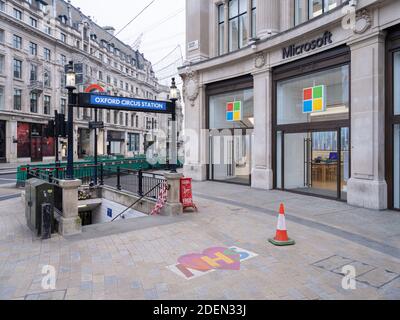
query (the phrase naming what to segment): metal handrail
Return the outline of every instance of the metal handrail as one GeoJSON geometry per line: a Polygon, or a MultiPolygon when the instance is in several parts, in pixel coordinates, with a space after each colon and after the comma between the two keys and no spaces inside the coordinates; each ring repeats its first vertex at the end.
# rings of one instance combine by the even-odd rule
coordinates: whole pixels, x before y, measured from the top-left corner
{"type": "Polygon", "coordinates": [[[146,197],[153,191],[163,183],[161,182],[160,182],[150,190],[144,195],[137,200],[130,206],[127,208],[121,213],[115,217],[115,218],[110,221],[113,222],[118,218],[131,209],[138,203],[146,197]]]}

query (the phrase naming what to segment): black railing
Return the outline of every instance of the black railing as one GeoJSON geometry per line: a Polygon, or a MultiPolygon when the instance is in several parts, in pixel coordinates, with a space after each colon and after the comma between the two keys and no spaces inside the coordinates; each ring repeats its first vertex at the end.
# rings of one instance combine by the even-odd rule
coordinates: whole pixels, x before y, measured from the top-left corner
{"type": "Polygon", "coordinates": [[[102,167],[100,171],[100,184],[109,186],[114,187],[119,190],[124,190],[142,196],[146,194],[146,197],[157,199],[163,185],[166,181],[164,176],[157,174],[144,172],[140,170],[138,171],[124,169],[118,168],[116,170],[107,168],[108,167],[102,167]]]}
{"type": "MultiPolygon", "coordinates": [[[[75,167],[75,172],[79,173],[79,178],[82,182],[82,185],[95,186],[93,175],[94,170],[98,170],[99,184],[100,186],[104,185],[136,194],[141,197],[146,194],[146,197],[157,199],[163,185],[166,181],[164,176],[159,174],[151,173],[140,170],[139,171],[121,168],[120,166],[106,166],[102,164],[97,166],[89,165],[75,167]]],[[[66,171],[58,168],[54,169],[36,170],[28,168],[27,171],[27,178],[29,179],[34,177],[50,183],[54,185],[58,185],[60,180],[64,180],[66,177],[66,171]]]]}

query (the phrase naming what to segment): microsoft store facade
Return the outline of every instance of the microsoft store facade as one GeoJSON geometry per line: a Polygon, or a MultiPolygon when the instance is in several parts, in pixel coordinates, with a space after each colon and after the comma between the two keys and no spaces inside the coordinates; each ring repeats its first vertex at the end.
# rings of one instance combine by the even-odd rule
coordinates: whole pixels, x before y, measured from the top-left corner
{"type": "MultiPolygon", "coordinates": [[[[285,30],[271,32],[273,15],[256,11],[268,26],[268,32],[263,35],[263,21],[258,21],[255,39],[241,49],[220,54],[218,50],[218,30],[209,29],[210,39],[197,42],[196,49],[188,47],[187,57],[190,62],[179,70],[184,83],[186,147],[184,174],[198,181],[213,181],[246,185],[259,189],[270,190],[274,189],[343,201],[356,206],[373,209],[400,209],[400,1],[384,1],[358,1],[354,25],[348,27],[344,22],[344,4],[317,17],[295,25],[291,21],[293,11],[283,10],[285,0],[279,3],[280,14],[276,26],[286,26],[285,30]]],[[[199,15],[191,14],[192,24],[187,40],[193,47],[193,41],[204,36],[203,9],[199,15]],[[197,24],[201,27],[202,33],[196,33],[197,24]]],[[[256,10],[265,10],[261,4],[256,10]]]]}

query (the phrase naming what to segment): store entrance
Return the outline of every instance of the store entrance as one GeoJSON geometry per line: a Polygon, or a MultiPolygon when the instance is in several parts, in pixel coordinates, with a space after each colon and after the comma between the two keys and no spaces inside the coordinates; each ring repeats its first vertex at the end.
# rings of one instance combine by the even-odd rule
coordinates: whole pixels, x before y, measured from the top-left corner
{"type": "Polygon", "coordinates": [[[280,132],[278,142],[281,146],[278,156],[279,167],[282,171],[280,174],[282,189],[295,192],[307,194],[311,194],[334,199],[347,200],[347,183],[350,173],[349,128],[341,128],[334,130],[298,132],[280,132]]]}
{"type": "Polygon", "coordinates": [[[210,180],[247,185],[251,185],[251,136],[245,129],[225,129],[223,130],[212,130],[210,133],[210,174],[210,180]]]}

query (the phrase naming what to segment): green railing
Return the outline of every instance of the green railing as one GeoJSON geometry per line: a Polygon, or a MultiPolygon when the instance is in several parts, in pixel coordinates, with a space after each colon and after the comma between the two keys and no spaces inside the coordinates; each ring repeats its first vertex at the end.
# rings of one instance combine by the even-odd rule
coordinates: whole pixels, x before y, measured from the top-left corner
{"type": "MultiPolygon", "coordinates": [[[[99,157],[98,162],[99,167],[102,164],[107,171],[116,173],[119,168],[123,170],[133,170],[137,171],[142,170],[144,171],[149,170],[155,170],[168,168],[164,161],[160,161],[153,165],[148,163],[145,156],[143,155],[132,158],[114,157],[99,157]]],[[[63,179],[65,175],[67,164],[66,162],[61,162],[57,167],[55,163],[47,164],[41,164],[35,165],[33,164],[20,166],[17,170],[17,186],[23,186],[27,178],[27,171],[29,170],[37,172],[37,174],[47,174],[51,173],[53,177],[63,179]]],[[[74,177],[78,179],[83,179],[91,176],[94,171],[94,161],[89,158],[84,161],[79,161],[74,163],[74,177]]],[[[178,162],[178,167],[182,166],[182,162],[178,162]]]]}

